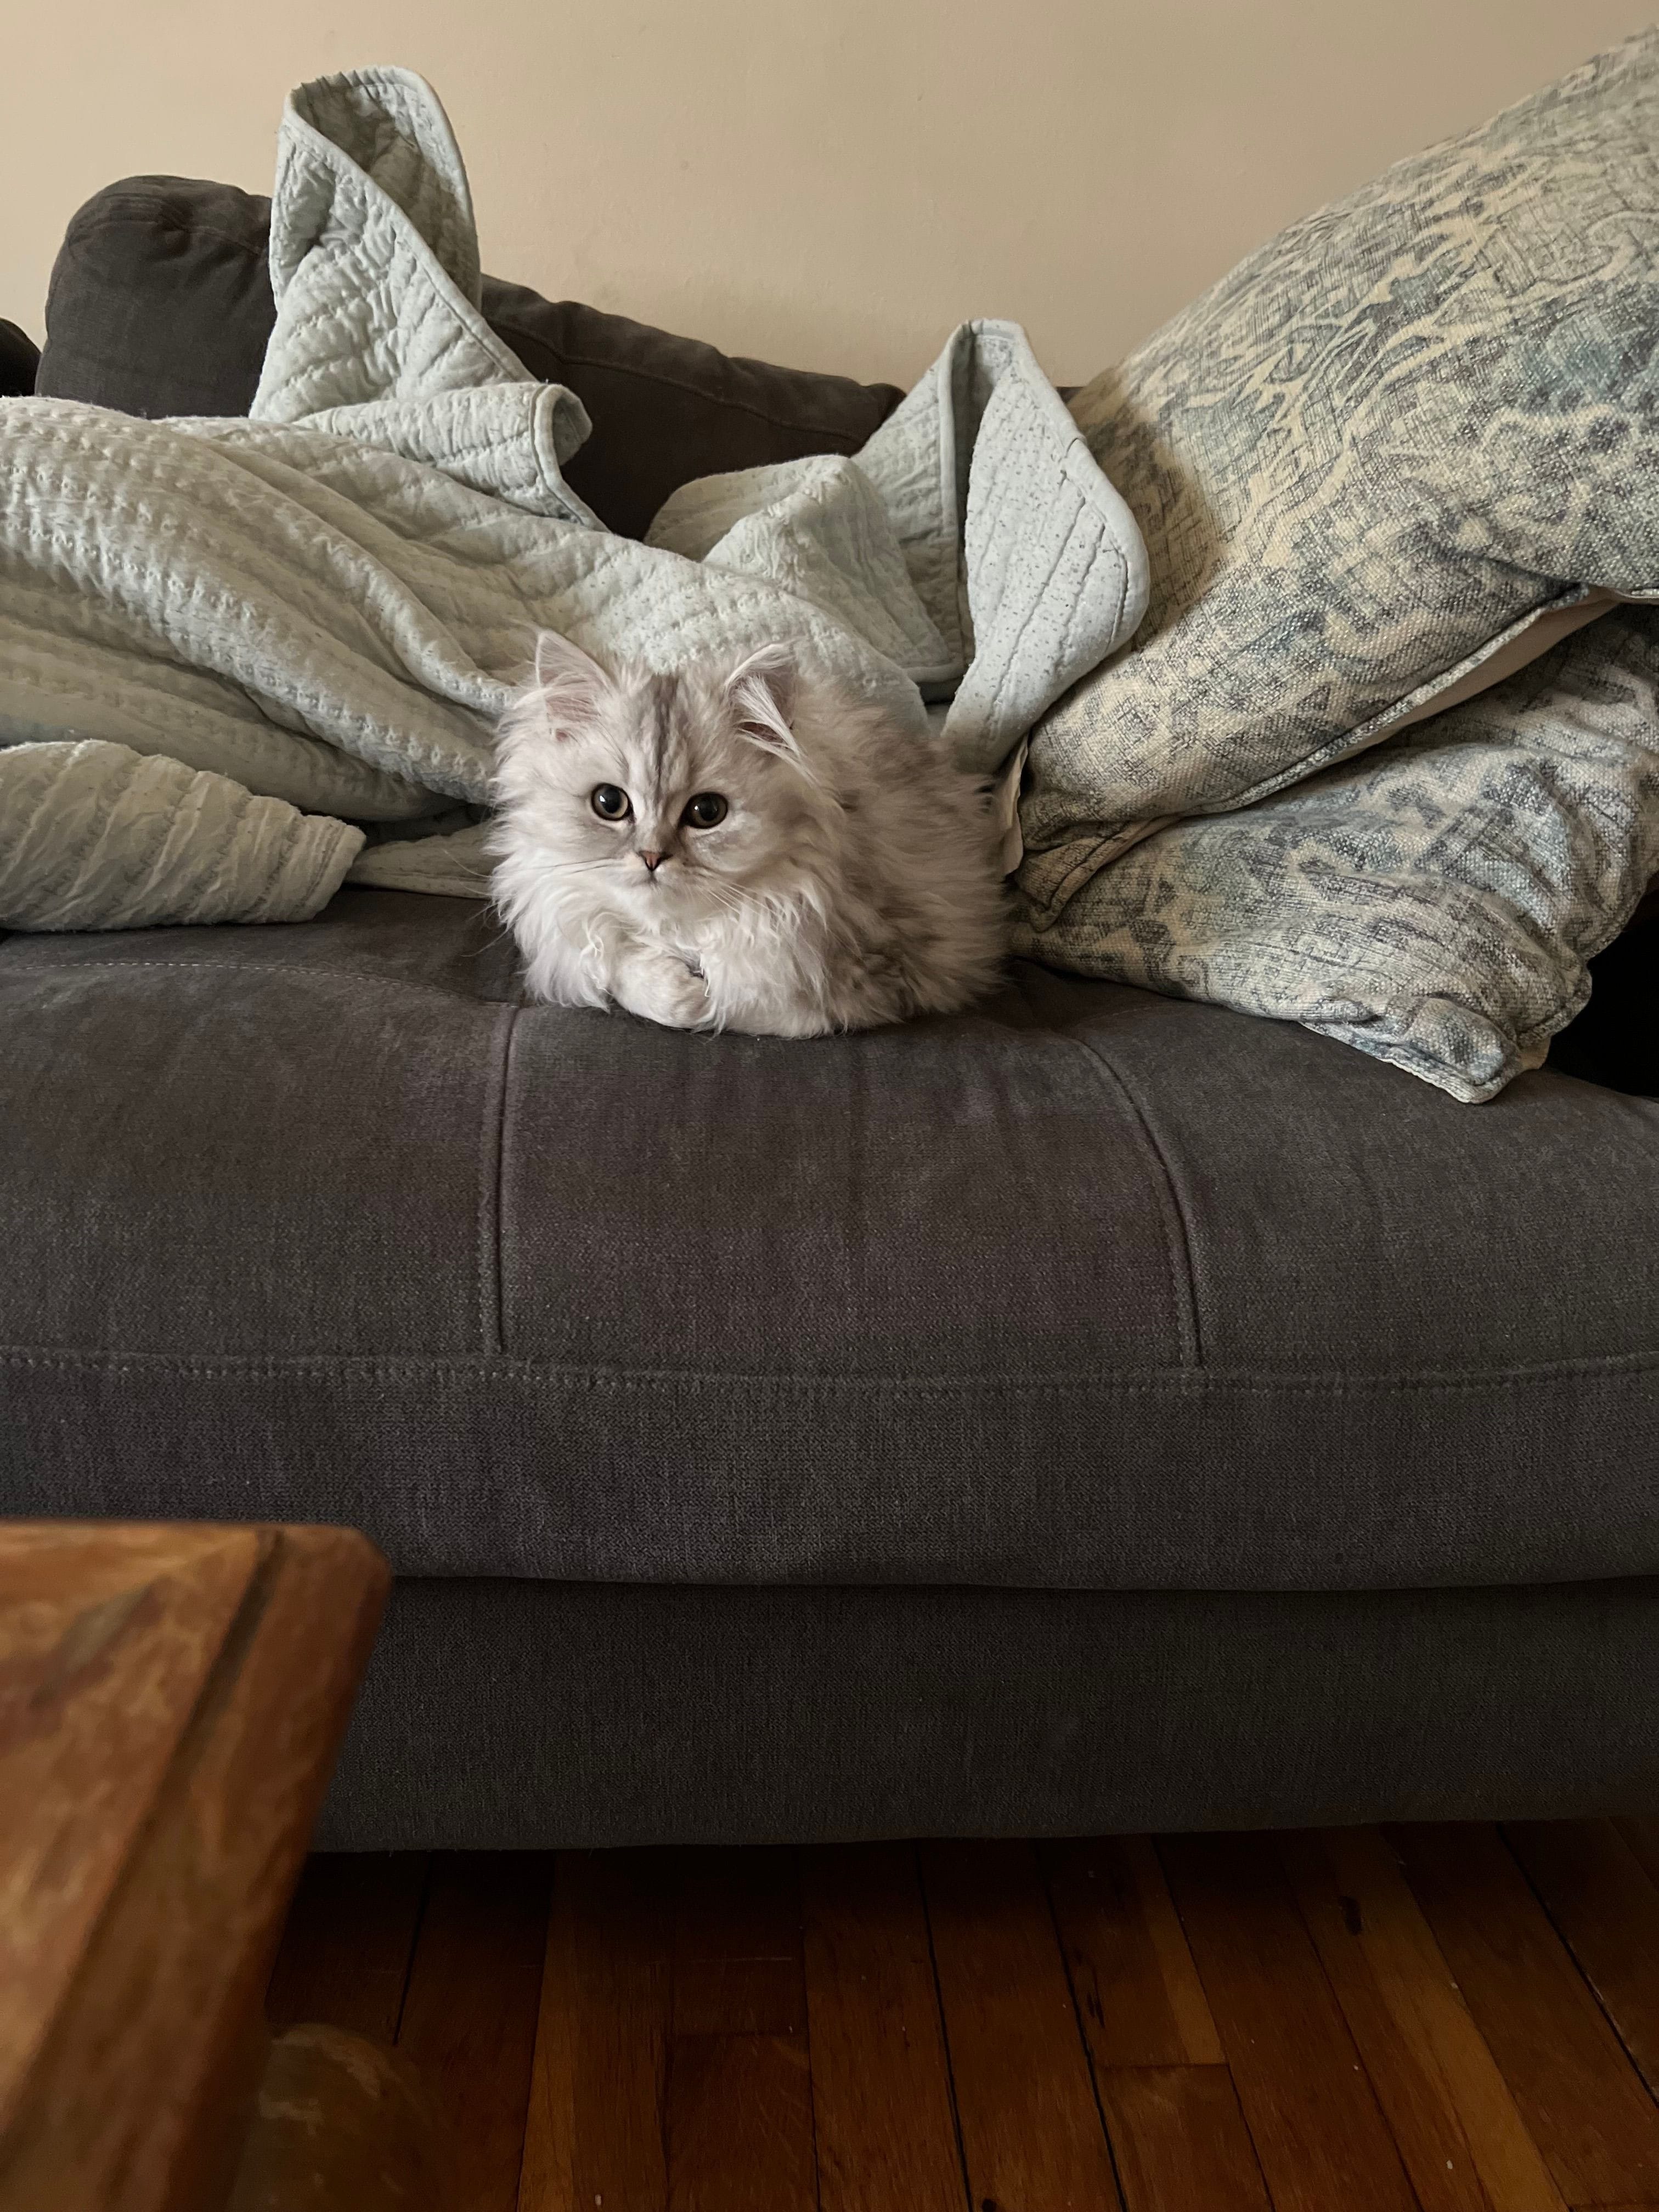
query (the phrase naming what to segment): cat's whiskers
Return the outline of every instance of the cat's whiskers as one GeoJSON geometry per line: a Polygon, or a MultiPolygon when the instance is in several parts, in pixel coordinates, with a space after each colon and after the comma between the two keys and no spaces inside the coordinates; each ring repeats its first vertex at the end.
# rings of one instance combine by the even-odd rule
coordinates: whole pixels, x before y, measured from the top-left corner
{"type": "Polygon", "coordinates": [[[752,896],[741,887],[712,877],[700,878],[696,887],[696,895],[730,911],[742,911],[753,903],[752,896]]]}

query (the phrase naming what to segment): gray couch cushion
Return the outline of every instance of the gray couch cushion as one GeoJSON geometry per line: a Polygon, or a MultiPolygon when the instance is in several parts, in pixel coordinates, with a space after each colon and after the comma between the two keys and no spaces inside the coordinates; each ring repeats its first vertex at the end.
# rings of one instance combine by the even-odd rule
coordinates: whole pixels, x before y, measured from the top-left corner
{"type": "Polygon", "coordinates": [[[529,1849],[832,1841],[872,1836],[1079,1834],[1370,1823],[1380,1820],[1550,1819],[1659,1812],[1652,1717],[1659,1700],[1659,1585],[1645,1580],[1522,1589],[1328,1594],[660,1588],[441,1579],[396,1585],[315,1839],[319,1849],[529,1849]]]}
{"type": "Polygon", "coordinates": [[[0,1510],[340,1518],[368,1528],[404,1571],[616,1581],[915,1583],[1283,1590],[1583,1579],[1659,1571],[1659,1106],[1540,1071],[1478,1112],[1299,1030],[1030,968],[975,1014],[818,1043],[688,1036],[603,1015],[521,1006],[511,946],[467,903],[350,890],[309,926],[9,939],[0,950],[0,1345],[5,1346],[0,1510]]]}

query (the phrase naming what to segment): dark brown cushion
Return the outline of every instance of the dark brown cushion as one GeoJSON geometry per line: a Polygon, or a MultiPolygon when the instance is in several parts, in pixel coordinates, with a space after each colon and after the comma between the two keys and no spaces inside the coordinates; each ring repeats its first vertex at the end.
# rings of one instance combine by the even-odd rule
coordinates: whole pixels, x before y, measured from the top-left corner
{"type": "MultiPolygon", "coordinates": [[[[143,416],[246,413],[275,316],[267,267],[269,199],[210,181],[135,176],[99,191],[71,220],[52,276],[38,391],[143,416]]],[[[614,531],[639,536],[672,490],[698,476],[824,453],[855,452],[899,402],[899,390],[726,356],[715,349],[574,302],[549,302],[530,289],[485,276],[483,304],[488,319],[536,377],[568,386],[586,405],[594,432],[567,471],[572,486],[614,531]]]]}
{"type": "Polygon", "coordinates": [[[229,186],[193,180],[137,177],[110,186],[86,204],[72,219],[52,270],[46,306],[46,338],[36,386],[40,395],[78,400],[139,416],[246,414],[255,390],[274,313],[267,264],[269,203],[229,186]]]}
{"type": "Polygon", "coordinates": [[[565,468],[568,483],[615,531],[641,537],[662,502],[680,485],[702,476],[827,453],[854,453],[897,404],[903,393],[895,386],[862,386],[840,376],[779,368],[574,302],[549,302],[530,289],[485,276],[483,307],[490,323],[535,376],[569,387],[582,399],[592,422],[592,436],[565,468]]]}
{"type": "Polygon", "coordinates": [[[1649,1097],[1659,1096],[1659,897],[1650,892],[1621,935],[1589,963],[1593,994],[1583,1010],[1552,1042],[1547,1062],[1553,1069],[1631,1094],[1649,1097]]]}
{"type": "Polygon", "coordinates": [[[0,397],[27,396],[33,392],[39,359],[38,350],[24,331],[11,321],[0,319],[0,397]]]}

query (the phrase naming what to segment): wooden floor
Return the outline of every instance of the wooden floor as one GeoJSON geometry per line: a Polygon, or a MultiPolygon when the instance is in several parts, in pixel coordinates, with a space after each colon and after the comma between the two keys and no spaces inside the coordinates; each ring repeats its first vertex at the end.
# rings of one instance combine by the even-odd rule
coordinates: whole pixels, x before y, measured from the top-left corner
{"type": "Polygon", "coordinates": [[[396,2042],[419,2063],[464,2142],[464,2212],[1483,2212],[1659,2205],[1659,1823],[1335,1831],[1279,1837],[904,1845],[802,1850],[313,1859],[270,1984],[273,2020],[324,2019],[396,2042]]]}

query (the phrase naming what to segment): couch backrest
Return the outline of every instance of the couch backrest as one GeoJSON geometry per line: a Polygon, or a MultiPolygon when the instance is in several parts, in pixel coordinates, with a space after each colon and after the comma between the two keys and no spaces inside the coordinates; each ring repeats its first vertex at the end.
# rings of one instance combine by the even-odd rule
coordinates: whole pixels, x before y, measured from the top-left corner
{"type": "MultiPolygon", "coordinates": [[[[270,200],[209,180],[145,176],[125,179],[95,195],[72,218],[52,276],[39,392],[143,415],[245,414],[252,400],[275,314],[267,266],[270,200]]],[[[574,302],[550,302],[528,289],[485,276],[483,305],[487,318],[532,374],[575,391],[592,418],[593,434],[566,470],[572,486],[614,531],[641,536],[666,496],[692,477],[826,453],[854,453],[899,402],[898,389],[724,356],[714,348],[574,302]]]]}

